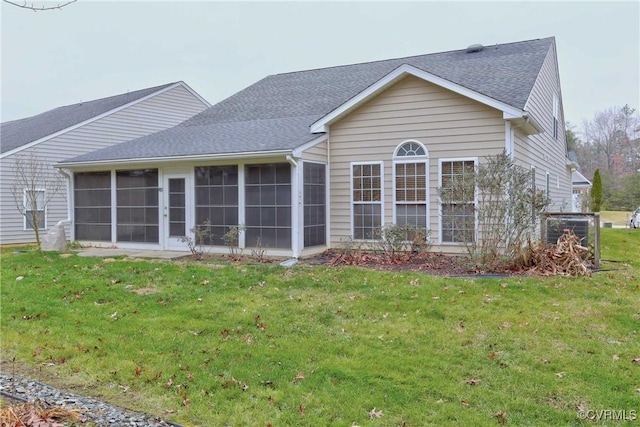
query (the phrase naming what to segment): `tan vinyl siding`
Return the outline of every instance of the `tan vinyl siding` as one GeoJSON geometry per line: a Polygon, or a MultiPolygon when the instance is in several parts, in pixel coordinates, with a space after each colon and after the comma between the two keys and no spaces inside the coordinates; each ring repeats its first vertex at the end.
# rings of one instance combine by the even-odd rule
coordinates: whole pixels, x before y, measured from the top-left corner
{"type": "Polygon", "coordinates": [[[312,161],[326,163],[328,159],[327,158],[327,143],[328,142],[324,141],[306,150],[302,154],[302,159],[312,161]]]}
{"type": "MultiPolygon", "coordinates": [[[[174,88],[70,131],[2,159],[0,172],[2,180],[0,191],[1,211],[0,240],[1,244],[35,242],[33,230],[23,230],[23,217],[16,209],[11,190],[14,179],[14,164],[16,156],[36,152],[40,158],[48,160],[52,166],[60,161],[165,129],[180,123],[203,110],[206,106],[190,92],[180,85],[174,88]]],[[[52,200],[47,208],[47,229],[54,225],[59,221],[68,219],[66,189],[63,194],[52,200]]],[[[70,238],[70,230],[67,226],[67,238],[70,238]]]]}
{"type": "Polygon", "coordinates": [[[542,66],[525,108],[530,115],[542,128],[544,132],[534,135],[526,136],[517,129],[515,131],[515,150],[517,162],[528,168],[536,166],[536,187],[543,190],[546,185],[546,173],[550,173],[550,196],[553,203],[549,210],[556,211],[569,211],[571,207],[571,174],[566,165],[566,145],[564,119],[562,105],[562,97],[557,66],[555,45],[552,45],[542,66]],[[558,127],[558,134],[556,139],[553,135],[553,97],[555,93],[559,100],[558,127]],[[560,188],[556,187],[558,179],[560,183],[560,188]]]}
{"type": "MultiPolygon", "coordinates": [[[[331,166],[330,191],[331,245],[338,245],[341,239],[351,235],[350,183],[350,162],[384,161],[384,224],[390,224],[393,217],[392,170],[394,149],[405,140],[417,140],[427,148],[429,156],[429,225],[433,242],[437,242],[439,209],[437,196],[439,159],[480,157],[501,152],[505,147],[505,127],[502,112],[410,75],[396,83],[330,127],[330,162],[331,166]]],[[[455,248],[441,246],[444,251],[455,252],[455,248]]]]}

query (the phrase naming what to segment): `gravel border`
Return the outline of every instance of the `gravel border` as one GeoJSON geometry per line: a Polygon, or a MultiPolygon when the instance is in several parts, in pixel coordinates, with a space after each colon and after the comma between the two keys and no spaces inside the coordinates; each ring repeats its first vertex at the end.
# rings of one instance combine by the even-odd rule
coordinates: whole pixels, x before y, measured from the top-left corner
{"type": "Polygon", "coordinates": [[[79,409],[86,422],[93,423],[98,426],[125,427],[143,427],[147,426],[162,427],[180,427],[180,425],[159,418],[129,410],[105,403],[95,399],[81,396],[62,391],[46,384],[17,375],[9,375],[0,371],[0,394],[11,399],[32,402],[38,400],[44,407],[61,407],[65,409],[79,409]]]}

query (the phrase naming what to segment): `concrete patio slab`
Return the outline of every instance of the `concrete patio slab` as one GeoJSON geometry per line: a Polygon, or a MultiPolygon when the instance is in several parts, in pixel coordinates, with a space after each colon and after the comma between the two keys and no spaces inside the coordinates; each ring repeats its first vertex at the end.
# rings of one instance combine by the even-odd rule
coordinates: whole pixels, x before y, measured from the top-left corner
{"type": "Polygon", "coordinates": [[[181,258],[190,255],[190,252],[176,251],[166,251],[154,250],[134,249],[112,248],[103,248],[91,247],[82,249],[78,252],[78,256],[85,257],[104,257],[104,258],[120,256],[127,256],[139,258],[171,259],[181,258]]]}

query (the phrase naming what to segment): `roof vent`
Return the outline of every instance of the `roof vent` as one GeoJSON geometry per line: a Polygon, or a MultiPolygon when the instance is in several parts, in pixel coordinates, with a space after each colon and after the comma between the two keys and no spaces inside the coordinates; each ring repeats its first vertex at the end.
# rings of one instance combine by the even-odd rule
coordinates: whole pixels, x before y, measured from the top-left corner
{"type": "Polygon", "coordinates": [[[473,45],[469,45],[466,50],[466,53],[473,53],[481,51],[484,49],[484,46],[480,44],[471,44],[473,45]]]}

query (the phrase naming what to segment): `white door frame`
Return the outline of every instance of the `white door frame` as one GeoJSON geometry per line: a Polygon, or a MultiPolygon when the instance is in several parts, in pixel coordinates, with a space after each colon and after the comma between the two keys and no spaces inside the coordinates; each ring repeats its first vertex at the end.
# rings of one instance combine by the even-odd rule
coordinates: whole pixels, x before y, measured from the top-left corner
{"type": "Polygon", "coordinates": [[[170,233],[169,218],[170,220],[170,200],[169,181],[172,179],[184,179],[184,217],[185,224],[184,235],[192,237],[190,230],[193,226],[193,190],[191,174],[187,173],[163,173],[162,210],[161,215],[162,243],[163,249],[172,250],[184,250],[188,247],[177,239],[179,236],[172,236],[170,233]]]}

